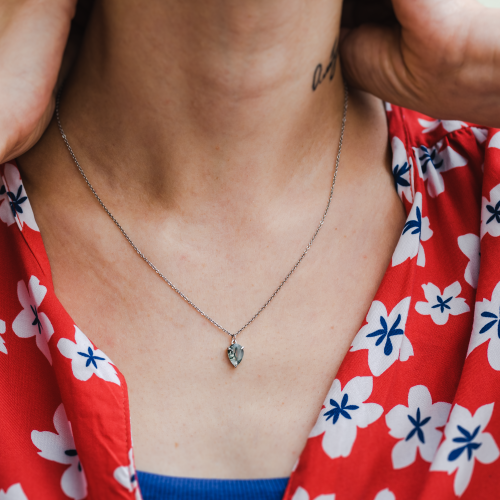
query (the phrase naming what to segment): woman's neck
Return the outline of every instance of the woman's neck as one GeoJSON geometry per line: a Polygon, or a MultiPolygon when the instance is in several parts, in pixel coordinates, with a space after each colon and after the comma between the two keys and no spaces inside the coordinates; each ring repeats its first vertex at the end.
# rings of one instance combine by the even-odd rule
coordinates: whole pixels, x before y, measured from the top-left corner
{"type": "Polygon", "coordinates": [[[132,174],[137,180],[137,165],[141,168],[140,188],[150,187],[158,199],[177,205],[176,198],[181,195],[185,206],[188,192],[199,202],[201,197],[222,202],[247,196],[254,202],[273,194],[272,190],[286,190],[288,181],[296,173],[317,175],[311,165],[330,170],[338,136],[343,99],[343,86],[334,46],[339,27],[341,2],[334,0],[182,0],[98,0],[77,66],[65,89],[61,109],[63,125],[80,158],[114,182],[126,184],[132,174]]]}

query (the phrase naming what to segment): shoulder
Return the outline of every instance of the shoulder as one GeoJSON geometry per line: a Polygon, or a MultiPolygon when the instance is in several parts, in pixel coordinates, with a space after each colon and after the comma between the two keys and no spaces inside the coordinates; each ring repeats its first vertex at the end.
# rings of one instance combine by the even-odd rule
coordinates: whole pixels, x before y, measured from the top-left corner
{"type": "Polygon", "coordinates": [[[411,110],[389,105],[387,111],[389,134],[393,153],[392,170],[396,187],[408,213],[412,210],[418,210],[428,230],[427,238],[433,238],[425,243],[435,254],[437,266],[441,269],[462,265],[461,259],[465,256],[477,263],[474,274],[466,270],[466,281],[477,287],[480,256],[483,279],[482,293],[490,294],[500,277],[497,271],[500,254],[500,130],[458,121],[437,120],[411,110]]]}
{"type": "Polygon", "coordinates": [[[499,130],[460,121],[434,119],[415,111],[388,104],[386,104],[389,134],[393,153],[393,173],[398,192],[409,201],[417,191],[421,191],[423,197],[444,202],[448,205],[460,205],[464,207],[471,203],[478,205],[484,189],[500,183],[500,134],[499,130]]]}
{"type": "Polygon", "coordinates": [[[476,145],[483,146],[491,133],[495,133],[496,129],[480,126],[466,122],[455,120],[446,120],[436,119],[415,111],[386,103],[386,111],[388,119],[389,129],[389,133],[392,135],[404,134],[408,141],[417,144],[433,145],[445,139],[471,146],[468,140],[473,140],[476,145]]]}

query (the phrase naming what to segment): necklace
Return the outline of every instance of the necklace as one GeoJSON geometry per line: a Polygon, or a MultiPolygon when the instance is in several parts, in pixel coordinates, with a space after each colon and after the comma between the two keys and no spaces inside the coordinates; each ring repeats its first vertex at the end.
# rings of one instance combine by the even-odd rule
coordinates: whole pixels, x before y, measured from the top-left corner
{"type": "Polygon", "coordinates": [[[159,277],[163,279],[178,295],[206,319],[216,327],[231,337],[231,343],[227,350],[227,354],[230,362],[235,368],[239,365],[243,358],[245,348],[236,342],[236,337],[253,322],[272,301],[300,264],[306,255],[323,225],[330,208],[340,160],[346,121],[348,102],[348,90],[346,85],[344,88],[344,99],[343,114],[337,153],[330,192],[326,208],[320,221],[312,237],[298,260],[273,293],[260,309],[236,332],[232,333],[217,322],[204,312],[177,287],[143,254],[100,198],[80,165],[70,145],[67,137],[63,129],[60,118],[60,102],[62,88],[57,94],[55,111],[57,123],[61,136],[72,158],[84,180],[98,202],[120,231],[135,251],[159,277]]]}

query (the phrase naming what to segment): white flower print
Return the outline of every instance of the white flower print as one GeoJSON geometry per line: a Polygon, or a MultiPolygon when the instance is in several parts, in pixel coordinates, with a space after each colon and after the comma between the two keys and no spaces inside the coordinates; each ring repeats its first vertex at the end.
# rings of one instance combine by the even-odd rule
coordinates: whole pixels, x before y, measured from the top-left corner
{"type": "Polygon", "coordinates": [[[481,221],[481,231],[480,229],[481,239],[487,234],[489,234],[494,237],[500,236],[500,183],[490,191],[489,200],[484,197],[482,198],[481,221]]]}
{"type": "Polygon", "coordinates": [[[500,149],[500,132],[496,132],[492,137],[488,145],[489,148],[496,148],[500,149]]]}
{"type": "Polygon", "coordinates": [[[410,212],[395,250],[392,257],[392,267],[396,266],[409,259],[411,259],[418,255],[416,264],[424,268],[425,264],[425,253],[421,242],[426,241],[432,237],[433,232],[430,228],[430,223],[428,217],[422,217],[422,196],[420,192],[416,192],[412,208],[410,212]]]}
{"type": "Polygon", "coordinates": [[[16,483],[9,487],[7,491],[0,489],[0,500],[28,500],[28,499],[23,490],[20,483],[16,483]]]}
{"type": "Polygon", "coordinates": [[[126,466],[121,466],[115,469],[113,475],[116,481],[122,485],[126,489],[130,492],[134,492],[136,500],[142,500],[142,498],[138,484],[133,455],[133,449],[131,448],[128,455],[129,457],[129,464],[126,466]]]}
{"type": "Polygon", "coordinates": [[[31,438],[34,445],[40,450],[38,454],[45,459],[69,465],[61,477],[61,487],[65,495],[75,500],[79,500],[84,499],[87,495],[87,483],[85,475],[76,450],[70,423],[69,424],[63,404],[60,404],[55,413],[53,421],[56,433],[48,431],[32,431],[31,438]]]}
{"type": "Polygon", "coordinates": [[[480,237],[471,233],[457,237],[458,245],[463,254],[469,259],[469,262],[465,269],[464,276],[465,281],[474,288],[477,288],[480,264],[480,237]]]}
{"type": "Polygon", "coordinates": [[[373,377],[363,377],[357,376],[345,384],[343,391],[339,380],[335,379],[324,402],[324,407],[321,411],[317,421],[309,436],[314,437],[323,434],[322,445],[324,451],[331,459],[349,456],[357,435],[357,427],[364,428],[377,420],[383,414],[383,407],[375,403],[365,403],[372,393],[373,385],[373,377]]]}
{"type": "Polygon", "coordinates": [[[411,167],[411,159],[408,158],[404,144],[398,137],[393,137],[392,142],[392,150],[393,156],[392,165],[392,169],[396,190],[401,198],[404,193],[406,199],[411,203],[413,198],[411,188],[412,181],[410,176],[412,175],[413,171],[411,167]]]}
{"type": "Polygon", "coordinates": [[[483,128],[480,128],[472,126],[473,127],[470,127],[478,143],[482,144],[486,141],[488,134],[488,130],[483,128]]]}
{"type": "Polygon", "coordinates": [[[57,346],[62,355],[72,360],[72,370],[74,375],[78,380],[85,381],[89,380],[94,374],[106,381],[115,383],[119,385],[121,384],[111,360],[100,350],[95,348],[83,332],[75,325],[75,342],[64,338],[59,340],[57,346]]]}
{"type": "MultiPolygon", "coordinates": [[[[308,493],[304,488],[300,487],[298,487],[294,494],[292,498],[292,500],[310,500],[310,498],[308,493]]],[[[318,496],[313,500],[335,500],[335,494],[328,494],[324,495],[320,495],[318,496]]]]}
{"type": "Polygon", "coordinates": [[[431,197],[435,197],[444,192],[445,188],[442,173],[457,167],[462,167],[467,164],[467,160],[460,155],[449,146],[442,149],[443,141],[439,141],[434,147],[429,148],[425,146],[421,146],[418,148],[414,148],[416,164],[421,178],[428,181],[427,186],[428,193],[431,197]]]}
{"type": "Polygon", "coordinates": [[[429,390],[423,384],[411,388],[408,394],[408,406],[398,405],[391,409],[386,416],[386,423],[390,430],[389,434],[399,440],[393,448],[391,456],[394,469],[400,469],[408,466],[415,462],[418,449],[423,460],[432,463],[443,433],[436,429],[445,425],[451,409],[451,404],[443,402],[433,403],[429,390]]]}
{"type": "Polygon", "coordinates": [[[0,320],[0,348],[0,352],[7,354],[7,349],[5,345],[5,342],[2,336],[1,335],[2,334],[6,332],[6,325],[4,321],[0,320]]]}
{"type": "Polygon", "coordinates": [[[491,301],[485,299],[476,303],[474,314],[474,321],[467,356],[476,348],[485,342],[489,340],[487,355],[490,366],[495,370],[500,371],[500,281],[495,287],[492,294],[491,301]]]}
{"type": "Polygon", "coordinates": [[[484,432],[492,415],[494,403],[479,406],[473,417],[469,410],[457,404],[453,408],[449,420],[445,428],[445,439],[439,448],[430,470],[439,471],[445,471],[451,474],[456,471],[454,482],[454,491],[457,496],[461,496],[467,488],[473,472],[475,459],[484,464],[489,464],[497,460],[500,454],[498,447],[490,433],[484,432]]]}
{"type": "Polygon", "coordinates": [[[387,488],[384,488],[386,489],[380,491],[376,496],[374,500],[396,500],[394,493],[387,488]]]}
{"type": "Polygon", "coordinates": [[[465,299],[457,296],[461,293],[461,284],[457,281],[444,289],[443,294],[436,285],[430,283],[422,285],[427,302],[417,302],[415,306],[416,311],[422,315],[430,315],[433,321],[437,325],[443,325],[447,323],[450,315],[459,315],[470,311],[469,307],[466,303],[465,299]]]}
{"type": "Polygon", "coordinates": [[[17,293],[19,301],[23,309],[15,319],[12,325],[12,329],[17,336],[23,338],[29,338],[35,336],[37,346],[52,365],[52,359],[48,343],[54,331],[53,327],[49,319],[45,313],[38,311],[47,291],[46,287],[42,285],[37,277],[31,276],[27,287],[23,280],[19,281],[17,287],[17,293]]]}
{"type": "Polygon", "coordinates": [[[443,127],[447,132],[452,132],[458,130],[463,127],[467,127],[467,124],[465,122],[453,120],[433,120],[429,121],[424,119],[419,118],[418,121],[420,125],[425,128],[421,131],[425,134],[433,131],[438,128],[441,123],[443,127]]]}
{"type": "MultiPolygon", "coordinates": [[[[469,127],[467,123],[461,121],[451,120],[432,120],[418,119],[419,123],[423,128],[422,132],[425,134],[436,130],[439,126],[441,124],[446,132],[453,132],[462,128],[469,127]]],[[[470,127],[477,141],[481,144],[487,139],[488,131],[487,129],[475,127],[470,127]]]]}
{"type": "Polygon", "coordinates": [[[396,360],[407,361],[413,354],[413,349],[410,341],[405,334],[405,328],[408,315],[411,297],[407,297],[399,302],[388,315],[385,305],[379,301],[373,301],[366,318],[367,324],[360,329],[353,341],[351,351],[368,349],[368,365],[373,375],[378,376],[387,370],[396,360]]]}
{"type": "Polygon", "coordinates": [[[15,165],[9,163],[5,164],[4,175],[0,184],[0,219],[9,226],[16,221],[21,231],[24,224],[36,231],[39,231],[30,203],[23,186],[19,171],[15,165]]]}

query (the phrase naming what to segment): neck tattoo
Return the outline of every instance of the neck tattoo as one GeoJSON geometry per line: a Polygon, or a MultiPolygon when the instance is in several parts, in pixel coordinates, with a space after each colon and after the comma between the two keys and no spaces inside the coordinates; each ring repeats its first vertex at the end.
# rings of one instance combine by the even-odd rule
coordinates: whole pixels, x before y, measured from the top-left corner
{"type": "Polygon", "coordinates": [[[329,81],[333,80],[336,72],[336,68],[338,56],[338,38],[336,38],[330,55],[330,59],[324,71],[321,63],[317,64],[313,73],[312,90],[315,91],[319,85],[323,82],[325,78],[329,75],[329,81]]]}

